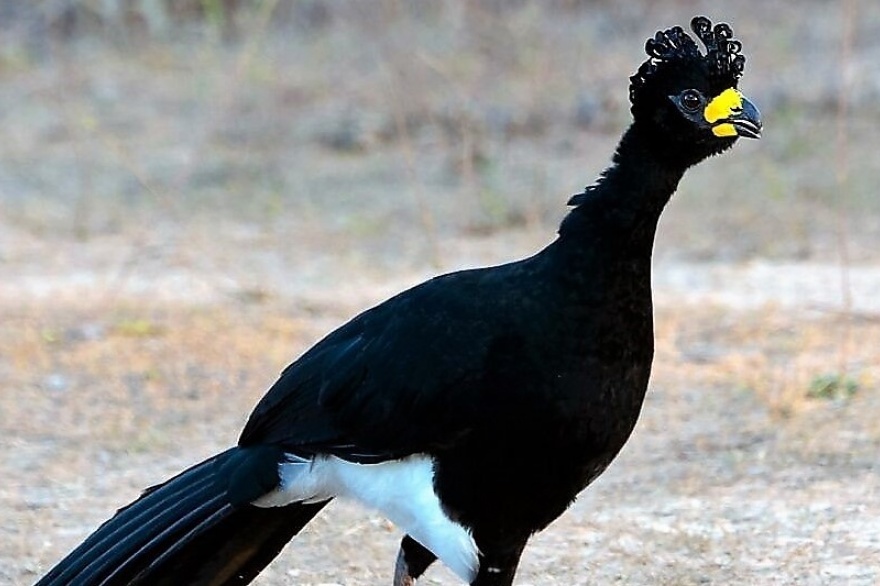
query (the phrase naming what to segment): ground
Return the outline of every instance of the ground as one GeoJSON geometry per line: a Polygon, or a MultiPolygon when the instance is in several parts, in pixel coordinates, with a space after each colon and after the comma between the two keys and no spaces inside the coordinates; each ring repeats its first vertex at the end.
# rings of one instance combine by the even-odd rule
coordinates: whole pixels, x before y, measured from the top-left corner
{"type": "MultiPolygon", "coordinates": [[[[235,442],[250,409],[283,367],[315,341],[359,311],[437,272],[522,258],[552,239],[566,200],[600,172],[626,122],[626,78],[639,63],[644,39],[657,28],[689,19],[693,7],[652,2],[627,10],[600,3],[521,3],[503,12],[493,2],[448,3],[427,12],[388,0],[379,17],[330,2],[325,15],[271,30],[259,10],[232,42],[198,29],[184,42],[90,37],[26,51],[11,43],[0,47],[5,140],[0,145],[0,473],[0,582],[28,585],[138,491],[235,442]]],[[[767,135],[690,171],[663,220],[655,254],[657,359],[639,427],[617,460],[525,553],[517,585],[640,584],[874,585],[880,582],[880,291],[877,121],[877,8],[809,2],[797,11],[746,1],[721,16],[732,21],[750,59],[742,87],[764,112],[767,135]]],[[[335,503],[317,518],[256,582],[265,585],[389,585],[399,534],[388,522],[349,503],[335,503]]],[[[427,584],[457,584],[451,573],[437,566],[422,580],[427,584]]]]}

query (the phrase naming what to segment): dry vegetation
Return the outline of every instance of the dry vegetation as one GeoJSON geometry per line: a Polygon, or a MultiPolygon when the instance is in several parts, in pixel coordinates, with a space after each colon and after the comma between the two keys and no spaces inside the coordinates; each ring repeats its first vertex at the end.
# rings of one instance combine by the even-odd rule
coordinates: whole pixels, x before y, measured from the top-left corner
{"type": "MultiPolygon", "coordinates": [[[[723,7],[681,2],[372,2],[175,2],[172,14],[137,10],[101,13],[107,2],[34,3],[36,12],[7,1],[0,55],[4,140],[0,142],[0,476],[0,583],[29,584],[107,515],[147,486],[233,442],[250,408],[283,366],[322,335],[361,309],[437,271],[519,258],[551,238],[566,198],[601,171],[626,120],[626,76],[639,64],[644,36],[700,11],[732,22],[750,57],[743,87],[766,115],[767,136],[690,172],[664,219],[657,248],[657,360],[651,391],[637,432],[614,466],[526,554],[518,584],[876,584],[880,578],[880,366],[880,199],[880,157],[875,129],[880,121],[880,9],[868,2],[743,2],[723,7]]],[[[393,526],[342,502],[321,516],[259,581],[260,584],[388,584],[397,537],[393,526]]],[[[428,585],[456,583],[439,567],[424,580],[428,585]]]]}

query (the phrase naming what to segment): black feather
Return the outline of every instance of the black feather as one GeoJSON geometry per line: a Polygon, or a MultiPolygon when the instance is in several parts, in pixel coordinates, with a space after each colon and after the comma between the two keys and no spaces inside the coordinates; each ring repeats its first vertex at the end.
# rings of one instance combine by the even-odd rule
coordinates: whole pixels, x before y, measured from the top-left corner
{"type": "MultiPolygon", "coordinates": [[[[645,44],[648,57],[631,79],[633,123],[621,137],[610,166],[582,193],[572,196],[556,240],[529,258],[494,267],[453,272],[422,283],[357,316],[313,346],[289,366],[256,406],[234,448],[187,470],[121,510],[46,575],[37,586],[106,586],[181,584],[222,586],[247,584],[328,501],[266,509],[250,504],[281,486],[280,465],[293,460],[338,457],[367,465],[417,455],[433,462],[433,489],[445,514],[472,533],[482,560],[473,586],[510,586],[527,539],[554,520],[613,460],[634,429],[647,389],[654,353],[651,259],[658,219],[688,167],[730,147],[736,139],[716,136],[701,120],[683,115],[670,98],[695,87],[707,96],[736,85],[744,63],[730,27],[698,16],[690,25],[707,50],[705,57],[681,26],[659,32],[645,44]]],[[[405,584],[428,568],[435,555],[410,539],[403,539],[397,577],[405,584]]],[[[760,128],[756,109],[751,109],[753,127],[760,128]]]]}
{"type": "Polygon", "coordinates": [[[120,510],[38,582],[36,586],[87,585],[119,586],[133,584],[247,584],[326,503],[290,505],[279,509],[262,509],[246,504],[277,486],[277,466],[281,452],[275,447],[231,449],[185,471],[163,484],[150,488],[137,500],[120,510]],[[272,486],[266,488],[269,477],[274,479],[272,486]]]}

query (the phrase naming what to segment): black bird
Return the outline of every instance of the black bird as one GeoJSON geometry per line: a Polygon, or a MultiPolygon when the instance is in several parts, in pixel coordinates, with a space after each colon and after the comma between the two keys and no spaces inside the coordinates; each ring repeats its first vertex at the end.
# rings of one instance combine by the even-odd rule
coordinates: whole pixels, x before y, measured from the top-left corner
{"type": "Polygon", "coordinates": [[[651,255],[658,218],[687,168],[732,146],[739,137],[759,138],[761,126],[758,110],[736,89],[745,61],[729,27],[697,16],[690,27],[706,48],[705,54],[680,26],[659,32],[645,44],[649,58],[630,79],[632,123],[620,141],[611,164],[591,186],[572,198],[556,240],[532,257],[500,266],[456,272],[436,277],[367,310],[321,340],[288,367],[256,407],[235,446],[148,490],[101,526],[42,579],[38,585],[199,584],[248,584],[323,507],[336,497],[349,497],[379,511],[404,531],[393,586],[411,586],[436,558],[472,586],[510,586],[527,540],[563,513],[578,493],[605,470],[627,440],[636,423],[647,388],[653,357],[651,255]]]}

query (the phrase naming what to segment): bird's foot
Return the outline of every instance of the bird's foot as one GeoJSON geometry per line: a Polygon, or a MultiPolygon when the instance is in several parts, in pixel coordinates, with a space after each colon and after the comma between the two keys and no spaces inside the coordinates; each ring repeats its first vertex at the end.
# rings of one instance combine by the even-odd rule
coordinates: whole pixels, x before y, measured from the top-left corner
{"type": "Polygon", "coordinates": [[[405,559],[405,555],[403,550],[401,547],[396,561],[395,568],[393,586],[415,586],[416,578],[411,575],[409,567],[405,559]]]}

